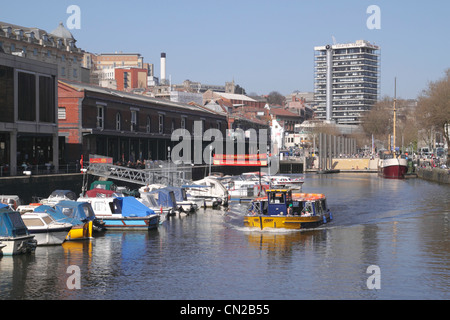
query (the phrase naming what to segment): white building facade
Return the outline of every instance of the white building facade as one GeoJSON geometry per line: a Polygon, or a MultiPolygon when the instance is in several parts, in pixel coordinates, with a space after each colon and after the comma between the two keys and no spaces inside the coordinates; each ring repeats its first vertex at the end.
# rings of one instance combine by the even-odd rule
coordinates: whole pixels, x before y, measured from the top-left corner
{"type": "Polygon", "coordinates": [[[338,124],[344,124],[357,125],[361,123],[364,116],[378,100],[380,91],[380,47],[363,40],[359,40],[354,43],[328,45],[315,47],[315,69],[314,102],[316,106],[315,115],[315,119],[322,120],[332,121],[338,124]]]}

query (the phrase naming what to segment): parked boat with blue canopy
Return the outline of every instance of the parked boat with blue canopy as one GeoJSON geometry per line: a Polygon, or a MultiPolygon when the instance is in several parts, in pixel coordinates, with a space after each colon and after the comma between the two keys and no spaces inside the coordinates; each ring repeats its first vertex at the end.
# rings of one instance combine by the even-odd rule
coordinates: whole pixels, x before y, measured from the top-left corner
{"type": "Polygon", "coordinates": [[[2,255],[14,255],[26,253],[31,253],[35,251],[38,242],[34,239],[34,235],[30,234],[26,226],[23,221],[19,212],[13,210],[6,205],[0,203],[0,243],[4,246],[1,250],[2,255]]]}
{"type": "Polygon", "coordinates": [[[84,197],[77,200],[81,202],[89,202],[91,205],[96,217],[104,222],[107,230],[148,230],[157,228],[160,220],[160,215],[156,213],[133,197],[84,197]]]}
{"type": "Polygon", "coordinates": [[[253,227],[261,229],[272,228],[300,229],[317,227],[332,220],[332,215],[330,211],[327,207],[325,195],[312,193],[292,193],[292,189],[268,189],[266,197],[254,199],[249,206],[249,213],[244,218],[244,225],[248,227],[253,227]]]}
{"type": "Polygon", "coordinates": [[[177,205],[183,212],[187,213],[191,213],[197,211],[199,207],[204,203],[203,199],[187,199],[187,195],[185,189],[181,187],[168,186],[164,188],[162,188],[169,191],[173,191],[176,201],[177,205]]]}
{"type": "Polygon", "coordinates": [[[155,189],[149,192],[149,194],[153,196],[156,201],[158,206],[160,206],[170,208],[174,211],[178,211],[179,209],[175,196],[174,192],[171,190],[164,188],[158,188],[160,189],[155,189]]]}
{"type": "MultiPolygon", "coordinates": [[[[71,223],[78,226],[78,228],[87,229],[89,230],[88,234],[84,234],[89,238],[91,238],[93,232],[101,232],[105,230],[105,226],[104,222],[97,218],[94,212],[90,203],[88,202],[76,201],[65,200],[58,202],[54,207],[59,210],[65,216],[73,221],[71,223]]],[[[75,234],[72,235],[75,236],[75,234]]]]}

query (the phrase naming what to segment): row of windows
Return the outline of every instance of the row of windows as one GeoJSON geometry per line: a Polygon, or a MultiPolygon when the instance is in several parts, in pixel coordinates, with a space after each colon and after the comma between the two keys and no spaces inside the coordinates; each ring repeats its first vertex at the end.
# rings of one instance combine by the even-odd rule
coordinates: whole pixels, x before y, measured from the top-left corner
{"type": "MultiPolygon", "coordinates": [[[[104,129],[105,121],[105,107],[103,106],[97,105],[96,126],[97,129],[104,129]]],[[[131,110],[131,115],[129,131],[133,132],[138,132],[138,111],[134,110],[131,110]]],[[[115,130],[122,131],[128,129],[123,127],[123,123],[122,114],[118,111],[115,116],[115,130]]],[[[158,114],[158,124],[157,131],[160,135],[164,133],[165,118],[165,114],[158,114]]],[[[66,107],[58,107],[58,120],[66,120],[66,107]]],[[[145,133],[152,133],[151,117],[147,115],[146,122],[145,133]]],[[[180,129],[187,129],[186,124],[187,116],[182,116],[180,122],[180,129]]],[[[175,120],[172,120],[171,125],[171,132],[175,131],[175,120]]],[[[222,125],[220,121],[217,121],[217,125],[216,129],[222,130],[222,125]]],[[[205,120],[201,120],[202,124],[203,132],[205,129],[205,120]]],[[[194,129],[194,124],[192,124],[192,132],[194,129]]]]}
{"type": "MultiPolygon", "coordinates": [[[[10,44],[9,47],[5,45],[0,40],[0,48],[1,48],[7,53],[11,53],[19,51],[22,51],[24,56],[27,56],[28,52],[28,50],[27,46],[18,47],[13,43],[10,44]]],[[[34,57],[41,55],[44,57],[51,58],[54,53],[50,50],[38,50],[38,48],[33,48],[31,52],[34,57]]],[[[66,60],[69,61],[64,53],[60,57],[62,62],[66,62],[66,60]]],[[[76,64],[78,61],[77,57],[73,57],[69,60],[76,64]]]]}

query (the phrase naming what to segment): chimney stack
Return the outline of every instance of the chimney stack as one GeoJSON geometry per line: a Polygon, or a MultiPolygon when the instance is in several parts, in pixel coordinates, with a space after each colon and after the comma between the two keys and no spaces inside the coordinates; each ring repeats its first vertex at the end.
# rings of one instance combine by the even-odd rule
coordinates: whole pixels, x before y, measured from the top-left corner
{"type": "Polygon", "coordinates": [[[160,80],[161,84],[165,84],[166,82],[166,53],[162,52],[161,55],[161,62],[160,60],[161,66],[161,76],[160,74],[161,79],[160,80]]]}

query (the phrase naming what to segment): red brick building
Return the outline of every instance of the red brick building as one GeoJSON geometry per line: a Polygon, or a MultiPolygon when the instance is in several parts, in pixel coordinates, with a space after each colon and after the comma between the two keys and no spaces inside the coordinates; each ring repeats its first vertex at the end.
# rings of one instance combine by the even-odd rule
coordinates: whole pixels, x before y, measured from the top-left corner
{"type": "Polygon", "coordinates": [[[117,68],[113,71],[115,71],[115,78],[117,85],[117,90],[124,91],[129,89],[133,89],[142,88],[147,89],[147,77],[148,71],[147,69],[131,68],[117,68]]]}
{"type": "Polygon", "coordinates": [[[171,141],[171,135],[174,130],[180,128],[186,129],[193,135],[194,121],[202,121],[203,131],[211,128],[220,129],[224,137],[227,124],[226,115],[222,115],[194,105],[187,105],[109,89],[82,83],[59,80],[58,85],[58,116],[60,143],[60,151],[64,162],[78,162],[82,154],[86,160],[90,153],[112,157],[114,162],[120,161],[153,160],[166,160],[168,155],[168,147],[172,148],[177,142],[171,141]]]}

